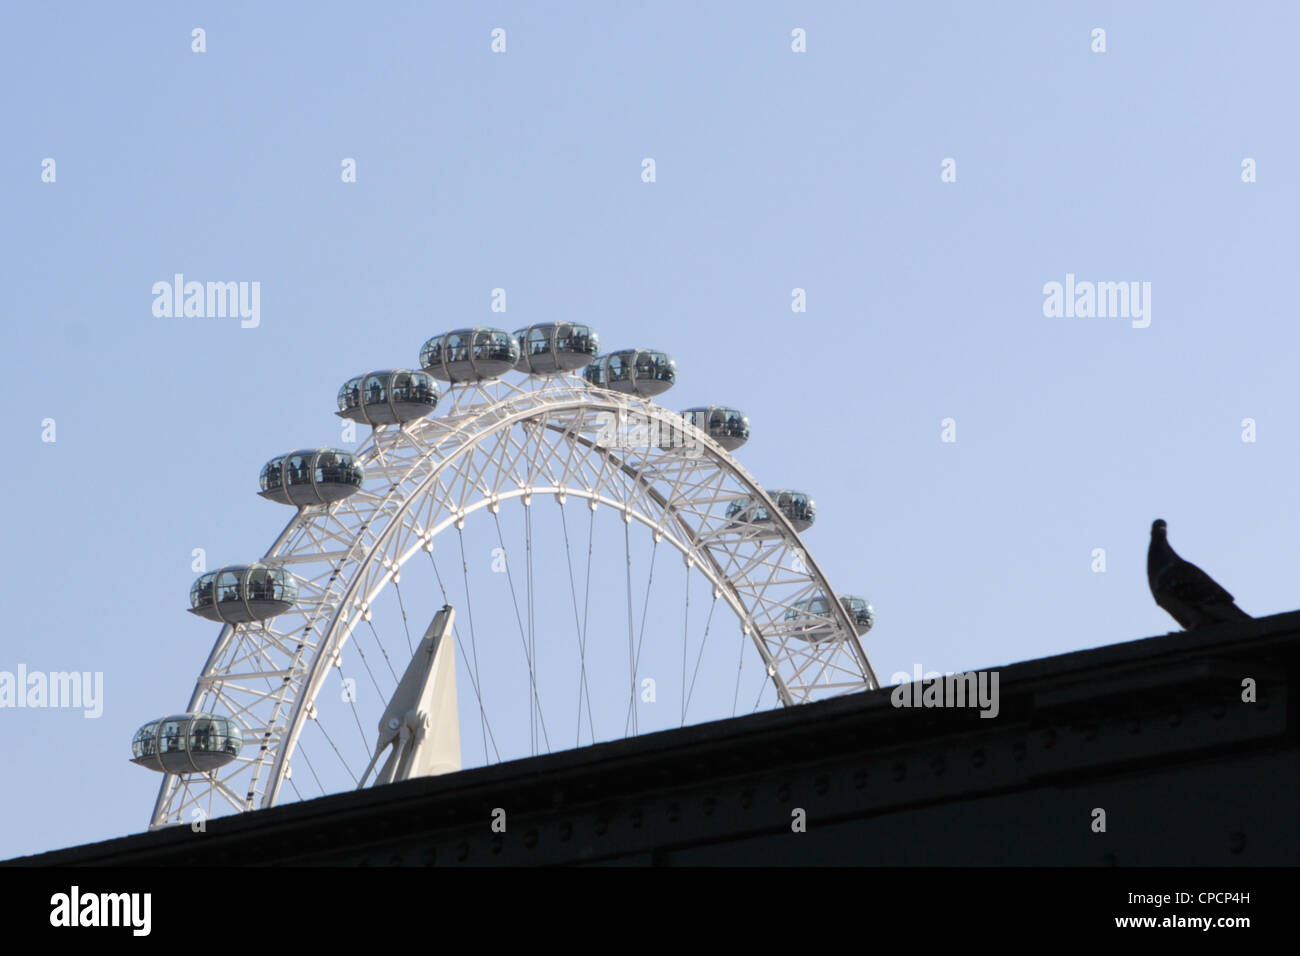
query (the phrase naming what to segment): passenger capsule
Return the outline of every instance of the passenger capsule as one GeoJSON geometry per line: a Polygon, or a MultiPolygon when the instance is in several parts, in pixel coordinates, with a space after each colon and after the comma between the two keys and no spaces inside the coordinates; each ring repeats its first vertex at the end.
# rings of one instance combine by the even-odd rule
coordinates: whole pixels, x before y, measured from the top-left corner
{"type": "Polygon", "coordinates": [[[372,426],[391,425],[419,419],[427,415],[436,407],[438,400],[437,386],[426,372],[399,369],[374,371],[348,380],[338,391],[338,416],[372,426]]]}
{"type": "Polygon", "coordinates": [[[708,406],[691,408],[682,412],[683,417],[705,432],[727,451],[732,451],[745,443],[750,436],[750,426],[748,418],[739,410],[718,406],[708,406]]]}
{"type": "Polygon", "coordinates": [[[336,502],[356,492],[364,481],[364,472],[351,453],[337,449],[321,448],[300,450],[272,459],[263,467],[260,478],[260,496],[277,502],[301,507],[336,502]]]}
{"type": "MultiPolygon", "coordinates": [[[[781,489],[767,491],[768,495],[791,523],[797,532],[802,532],[814,523],[816,515],[815,504],[809,496],[802,492],[781,489]]],[[[774,520],[762,502],[749,497],[731,501],[726,512],[726,517],[732,520],[734,526],[749,525],[753,531],[766,531],[775,532],[774,520]]]]}
{"type": "Polygon", "coordinates": [[[499,329],[477,327],[456,330],[435,336],[424,344],[420,356],[422,368],[435,378],[452,383],[472,382],[498,377],[515,368],[520,358],[520,346],[514,335],[499,329]]]}
{"type": "Polygon", "coordinates": [[[132,742],[132,763],[164,773],[185,774],[210,772],[228,764],[240,754],[242,747],[242,733],[232,719],[203,713],[187,713],[166,717],[146,724],[137,731],[132,742]]]}
{"type": "Polygon", "coordinates": [[[232,624],[239,624],[271,618],[292,608],[297,598],[297,586],[284,568],[257,563],[245,566],[226,566],[200,576],[194,583],[190,591],[191,612],[210,620],[232,624]]]}
{"type": "MultiPolygon", "coordinates": [[[[832,636],[835,632],[830,603],[822,593],[812,598],[795,602],[785,615],[786,622],[795,622],[794,635],[812,643],[832,636]]],[[[857,636],[864,636],[874,625],[874,613],[870,604],[864,599],[850,595],[838,595],[838,599],[853,623],[857,636]]]]}
{"type": "Polygon", "coordinates": [[[515,369],[526,374],[543,375],[574,371],[590,364],[595,358],[599,349],[598,336],[589,326],[565,322],[536,324],[514,332],[520,353],[515,369]]]}
{"type": "Polygon", "coordinates": [[[632,349],[613,352],[599,357],[586,368],[584,375],[587,381],[596,386],[619,392],[650,397],[666,392],[676,381],[677,371],[675,361],[666,353],[642,349],[632,349]]]}

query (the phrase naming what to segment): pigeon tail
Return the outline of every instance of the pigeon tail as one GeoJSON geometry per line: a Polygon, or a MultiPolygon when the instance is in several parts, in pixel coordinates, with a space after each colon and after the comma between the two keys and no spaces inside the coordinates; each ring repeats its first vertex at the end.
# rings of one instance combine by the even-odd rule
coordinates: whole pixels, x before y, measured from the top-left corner
{"type": "Polygon", "coordinates": [[[1252,619],[1251,615],[1245,612],[1231,600],[1230,601],[1207,604],[1203,609],[1208,616],[1212,617],[1215,622],[1221,622],[1244,619],[1252,619]]]}

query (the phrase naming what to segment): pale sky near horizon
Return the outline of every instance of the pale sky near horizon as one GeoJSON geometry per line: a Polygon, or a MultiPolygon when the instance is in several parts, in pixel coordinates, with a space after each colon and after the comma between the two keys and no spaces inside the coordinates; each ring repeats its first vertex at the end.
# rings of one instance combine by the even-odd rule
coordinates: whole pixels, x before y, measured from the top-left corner
{"type": "MultiPolygon", "coordinates": [[[[255,496],[259,466],[292,447],[339,444],[334,391],[354,373],[415,363],[422,342],[447,328],[571,319],[592,324],[606,349],[639,345],[670,351],[681,377],[663,405],[735,404],[749,414],[755,434],[736,456],[769,486],[807,489],[819,520],[803,537],[837,589],[869,598],[878,621],[865,643],[878,675],[987,668],[1176,630],[1146,589],[1145,556],[1151,519],[1167,519],[1170,543],[1260,617],[1300,606],[1296,317],[1287,284],[1295,266],[1299,7],[1285,3],[901,4],[830,3],[272,4],[21,5],[0,13],[5,135],[0,157],[3,306],[7,528],[0,670],[103,672],[104,712],[0,708],[0,859],[141,831],[147,824],[159,778],[128,763],[131,734],[144,721],[183,709],[218,629],[185,613],[196,546],[214,566],[261,556],[289,515],[255,496]],[[179,272],[192,280],[260,282],[260,321],[154,316],[152,286],[179,272]],[[1044,285],[1073,281],[1150,283],[1150,322],[1044,315],[1044,285]],[[507,315],[490,311],[492,288],[508,289],[507,315]],[[343,159],[356,159],[357,182],[341,182],[343,159]],[[206,30],[206,52],[191,52],[193,27],[206,30]],[[806,30],[807,52],[791,51],[793,29],[806,30]],[[506,53],[490,50],[495,27],[506,30],[506,53]],[[791,311],[794,288],[806,290],[806,313],[791,311]]],[[[705,677],[702,691],[731,707],[735,668],[705,677]]]]}

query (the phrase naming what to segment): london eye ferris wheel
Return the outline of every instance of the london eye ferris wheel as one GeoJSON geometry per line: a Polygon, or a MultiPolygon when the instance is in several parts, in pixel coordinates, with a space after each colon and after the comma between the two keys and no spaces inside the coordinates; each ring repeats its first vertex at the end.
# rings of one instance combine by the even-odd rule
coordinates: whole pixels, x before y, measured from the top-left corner
{"type": "Polygon", "coordinates": [[[378,782],[518,758],[771,706],[787,706],[879,687],[860,639],[873,625],[873,610],[864,599],[835,592],[801,538],[817,517],[812,497],[798,490],[765,490],[733,454],[751,434],[749,420],[734,407],[708,406],[674,413],[655,402],[677,379],[676,363],[665,353],[635,348],[600,355],[597,335],[585,325],[558,321],[516,331],[472,327],[434,336],[421,349],[420,368],[375,371],[347,380],[338,393],[338,416],[369,433],[354,450],[311,447],[275,457],[260,472],[260,496],[295,510],[261,559],[201,574],[190,591],[190,612],[221,625],[184,712],[148,721],[132,740],[133,761],[163,774],[150,824],[157,827],[365,786],[384,748],[407,746],[405,763],[390,761],[378,782]]]}

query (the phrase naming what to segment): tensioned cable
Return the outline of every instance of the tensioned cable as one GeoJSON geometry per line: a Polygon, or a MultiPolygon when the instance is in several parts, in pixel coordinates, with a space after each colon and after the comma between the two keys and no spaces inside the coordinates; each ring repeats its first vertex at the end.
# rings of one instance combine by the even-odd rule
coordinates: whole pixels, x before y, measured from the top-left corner
{"type": "Polygon", "coordinates": [[[645,599],[643,603],[643,610],[636,652],[636,666],[639,670],[639,661],[643,646],[644,634],[651,591],[654,576],[655,562],[660,541],[656,540],[653,545],[650,563],[645,599]]]}
{"type": "Polygon", "coordinates": [[[394,576],[393,581],[394,589],[397,595],[401,612],[409,650],[412,657],[414,657],[414,649],[406,613],[398,581],[394,576]]]}
{"type": "MultiPolygon", "coordinates": [[[[330,744],[330,745],[353,780],[354,784],[358,783],[357,777],[351,770],[350,766],[333,740],[325,729],[323,724],[317,721],[315,723],[330,744]]],[[[355,705],[353,705],[353,711],[355,717],[355,705]]],[[[369,751],[368,744],[365,750],[369,751]]],[[[359,721],[358,726],[360,727],[359,721]]]]}
{"type": "Polygon", "coordinates": [[[683,648],[681,694],[680,698],[682,705],[681,721],[684,727],[685,720],[686,684],[689,624],[690,586],[691,585],[690,566],[686,563],[685,570],[686,587],[685,592],[683,630],[683,648]]]}
{"type": "Polygon", "coordinates": [[[625,534],[627,611],[630,682],[630,691],[629,706],[631,711],[633,732],[635,735],[636,727],[635,688],[636,690],[634,641],[633,634],[633,611],[631,574],[630,523],[625,512],[624,516],[625,534]]]}
{"type": "MultiPolygon", "coordinates": [[[[585,626],[579,620],[576,596],[576,582],[572,567],[570,539],[567,528],[566,508],[557,501],[561,514],[566,550],[566,562],[569,573],[576,631],[580,650],[580,679],[578,691],[578,708],[575,746],[580,745],[580,732],[583,695],[586,690],[588,705],[589,724],[592,734],[592,742],[594,743],[594,727],[591,720],[590,705],[590,698],[585,669],[585,626]]],[[[587,569],[586,592],[589,597],[590,590],[591,552],[591,542],[589,533],[589,543],[587,569]]]]}
{"type": "MultiPolygon", "coordinates": [[[[531,517],[531,506],[527,501],[524,505],[525,513],[525,547],[526,551],[525,574],[525,589],[526,593],[525,606],[528,619],[528,636],[529,658],[534,676],[537,670],[537,665],[533,603],[533,559],[531,517]]],[[[533,753],[537,753],[536,731],[534,728],[532,745],[533,753]]],[[[537,695],[533,692],[532,706],[535,712],[538,706],[537,695]]],[[[535,723],[535,718],[531,718],[530,723],[535,723]]]]}
{"type": "MultiPolygon", "coordinates": [[[[359,640],[353,642],[353,646],[356,648],[359,655],[376,691],[378,699],[383,700],[385,696],[379,687],[362,649],[361,649],[359,640]]],[[[380,641],[376,632],[374,632],[373,624],[368,621],[366,623],[370,626],[377,644],[380,641]]]]}
{"type": "MultiPolygon", "coordinates": [[[[471,658],[465,654],[458,627],[453,627],[454,636],[462,659],[466,660],[466,667],[474,689],[479,708],[483,738],[485,763],[489,762],[488,743],[490,732],[488,725],[484,706],[477,677],[477,662],[475,657],[473,662],[474,666],[470,666],[471,658]]],[[[450,601],[432,550],[428,551],[443,598],[444,605],[450,605],[450,601]]],[[[492,744],[499,762],[500,756],[493,737],[492,744]]]]}
{"type": "MultiPolygon", "coordinates": [[[[589,507],[588,513],[589,521],[588,547],[586,562],[587,567],[584,594],[582,628],[584,647],[588,633],[590,602],[590,592],[591,574],[594,552],[594,519],[595,511],[589,507]]],[[[594,718],[591,707],[590,687],[587,683],[587,703],[589,726],[592,742],[595,743],[594,718]]]]}
{"type": "MultiPolygon", "coordinates": [[[[530,642],[532,646],[532,653],[535,669],[537,666],[538,656],[536,639],[537,635],[536,620],[536,591],[535,584],[531,521],[531,506],[527,513],[528,547],[529,553],[527,565],[528,581],[528,598],[530,642]]],[[[543,722],[540,704],[540,699],[537,700],[538,706],[539,724],[543,722]]],[[[550,752],[549,740],[545,740],[547,751],[550,752]]]]}
{"type": "MultiPolygon", "coordinates": [[[[519,607],[508,555],[501,532],[498,515],[494,515],[499,543],[502,550],[506,555],[505,563],[508,583],[512,598],[512,604],[515,614],[530,676],[530,705],[536,700],[536,706],[532,709],[539,718],[541,713],[539,692],[537,688],[534,664],[529,648],[519,607]]],[[[549,740],[546,734],[544,719],[541,719],[542,734],[547,738],[547,747],[549,751],[549,740]]],[[[534,714],[530,713],[530,731],[534,714]]],[[[534,754],[537,748],[533,742],[534,754]]]]}
{"type": "Polygon", "coordinates": [[[365,617],[366,622],[370,627],[376,642],[395,682],[395,683],[401,683],[396,673],[391,660],[371,621],[365,617]]]}
{"type": "MultiPolygon", "coordinates": [[[[471,640],[471,647],[473,654],[474,670],[476,677],[476,687],[481,686],[481,682],[478,678],[479,666],[477,654],[475,629],[473,621],[472,606],[468,581],[468,568],[463,539],[463,531],[459,526],[457,529],[462,561],[463,580],[465,591],[467,616],[470,624],[471,640]]],[[[486,718],[483,708],[482,699],[480,695],[480,708],[486,727],[486,718]]],[[[500,756],[493,739],[493,747],[499,762],[500,756]]],[[[485,743],[485,757],[486,755],[486,741],[485,743]]]]}
{"type": "MultiPolygon", "coordinates": [[[[363,747],[369,755],[369,743],[362,725],[357,711],[354,692],[348,702],[363,742],[363,747]]],[[[347,680],[344,674],[340,656],[339,663],[340,678],[345,681],[347,680]]],[[[381,693],[380,700],[385,699],[381,693]]]]}
{"type": "MultiPolygon", "coordinates": [[[[326,793],[325,789],[316,772],[312,763],[302,747],[300,742],[296,750],[296,754],[301,754],[323,795],[326,793]]],[[[289,778],[289,779],[292,786],[292,778],[289,778]]]]}
{"type": "MultiPolygon", "coordinates": [[[[645,628],[654,574],[655,561],[660,540],[656,539],[653,544],[642,616],[636,648],[634,667],[634,674],[639,668],[639,661],[643,646],[645,628]]],[[[632,716],[635,716],[635,702],[632,708],[632,716]]],[[[625,735],[627,731],[628,721],[625,719],[625,735]]]]}
{"type": "Polygon", "coordinates": [[[765,669],[764,676],[759,685],[759,691],[752,709],[751,713],[757,712],[764,691],[768,685],[768,678],[769,676],[765,669]]]}
{"type": "MultiPolygon", "coordinates": [[[[697,658],[697,661],[693,672],[685,706],[683,712],[689,707],[689,701],[693,695],[693,689],[695,685],[698,674],[703,653],[710,630],[712,617],[717,604],[718,596],[714,596],[706,622],[706,626],[697,658]]],[[[683,715],[683,727],[686,720],[683,715]]]]}
{"type": "Polygon", "coordinates": [[[735,689],[733,696],[733,708],[732,717],[736,716],[736,709],[738,702],[738,694],[743,666],[745,640],[746,636],[742,627],[740,635],[740,649],[738,659],[738,666],[735,689]]]}

